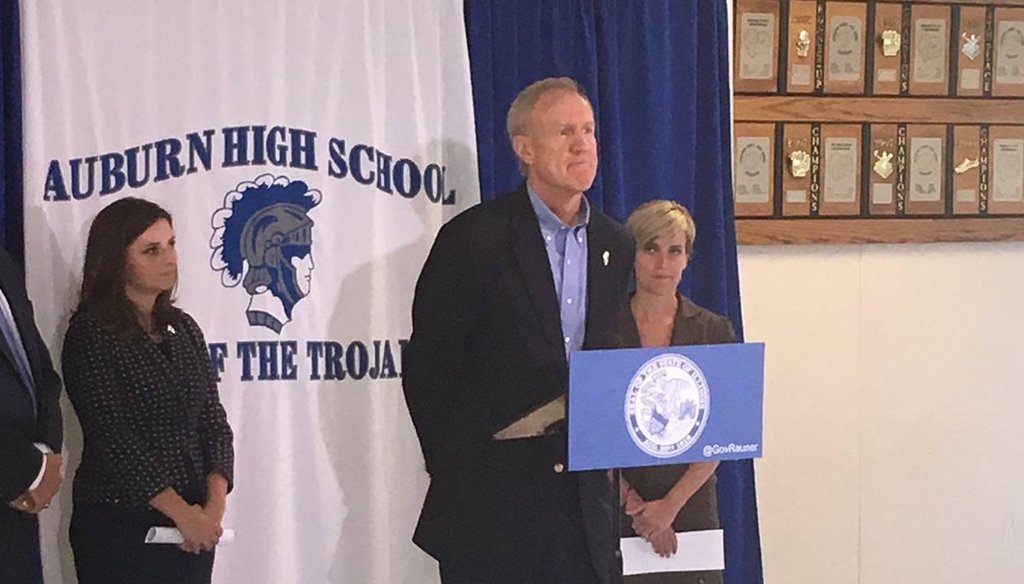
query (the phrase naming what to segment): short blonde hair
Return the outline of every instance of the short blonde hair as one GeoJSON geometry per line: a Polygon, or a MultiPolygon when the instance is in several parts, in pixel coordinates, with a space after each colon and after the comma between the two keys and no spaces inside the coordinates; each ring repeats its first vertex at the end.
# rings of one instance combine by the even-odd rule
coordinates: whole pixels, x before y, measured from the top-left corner
{"type": "Polygon", "coordinates": [[[673,237],[679,235],[683,235],[685,239],[685,251],[688,257],[692,255],[694,243],[696,236],[696,226],[690,213],[685,207],[671,200],[658,199],[645,202],[640,205],[632,212],[627,221],[626,226],[634,236],[639,250],[661,237],[673,237]]]}
{"type": "MultiPolygon", "coordinates": [[[[556,92],[561,92],[579,95],[590,104],[589,100],[585,94],[582,87],[574,80],[568,77],[552,77],[539,80],[529,85],[519,92],[509,108],[506,119],[506,129],[511,142],[515,136],[524,136],[528,134],[532,112],[538,101],[546,94],[556,92]]],[[[520,172],[525,176],[527,167],[520,159],[519,164],[520,172]]]]}

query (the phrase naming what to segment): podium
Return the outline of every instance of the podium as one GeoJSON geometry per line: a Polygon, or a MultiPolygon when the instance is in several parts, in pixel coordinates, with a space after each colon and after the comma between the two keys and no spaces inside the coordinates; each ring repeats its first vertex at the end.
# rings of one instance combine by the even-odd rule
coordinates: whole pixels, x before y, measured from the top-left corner
{"type": "MultiPolygon", "coordinates": [[[[764,343],[735,344],[703,345],[573,352],[570,359],[570,380],[566,412],[568,420],[568,470],[573,471],[613,469],[613,483],[618,501],[619,468],[755,458],[761,456],[763,424],[764,343]]],[[[620,514],[616,508],[613,526],[617,547],[615,564],[621,572],[623,564],[619,525],[620,514]]]]}

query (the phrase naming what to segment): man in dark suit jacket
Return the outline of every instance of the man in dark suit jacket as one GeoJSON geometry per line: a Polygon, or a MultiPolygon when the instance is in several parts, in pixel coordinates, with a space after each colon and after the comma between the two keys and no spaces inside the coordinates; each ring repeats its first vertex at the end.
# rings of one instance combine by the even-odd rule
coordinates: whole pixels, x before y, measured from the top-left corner
{"type": "Polygon", "coordinates": [[[495,434],[530,411],[567,392],[569,351],[616,345],[616,316],[626,299],[626,283],[634,261],[633,242],[621,226],[588,205],[582,193],[591,186],[596,174],[597,150],[591,105],[572,79],[542,79],[519,94],[509,111],[509,134],[527,180],[518,190],[470,209],[451,220],[439,232],[417,284],[413,306],[413,332],[403,356],[404,391],[431,480],[413,541],[439,561],[444,584],[585,584],[611,582],[614,543],[611,514],[615,507],[607,472],[567,473],[565,467],[567,443],[564,431],[513,440],[494,440],[495,434]]]}
{"type": "Polygon", "coordinates": [[[51,359],[36,326],[21,271],[6,253],[0,250],[0,381],[0,496],[5,504],[0,504],[0,582],[30,583],[39,570],[37,513],[48,506],[61,481],[62,418],[58,400],[62,384],[52,365],[51,359]]]}

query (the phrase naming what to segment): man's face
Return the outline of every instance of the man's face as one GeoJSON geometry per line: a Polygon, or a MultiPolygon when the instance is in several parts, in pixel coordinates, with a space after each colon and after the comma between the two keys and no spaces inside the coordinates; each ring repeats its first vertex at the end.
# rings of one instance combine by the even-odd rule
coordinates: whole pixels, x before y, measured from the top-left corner
{"type": "Polygon", "coordinates": [[[595,179],[597,167],[597,149],[594,116],[590,105],[581,95],[562,91],[555,91],[543,95],[534,106],[526,135],[514,137],[513,145],[520,159],[529,166],[528,177],[530,184],[542,194],[556,194],[568,197],[588,190],[595,179]]]}

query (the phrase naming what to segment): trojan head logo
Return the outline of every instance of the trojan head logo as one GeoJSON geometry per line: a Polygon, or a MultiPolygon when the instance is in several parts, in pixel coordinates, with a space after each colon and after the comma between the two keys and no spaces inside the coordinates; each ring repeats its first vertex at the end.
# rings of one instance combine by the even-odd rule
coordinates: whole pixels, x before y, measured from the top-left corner
{"type": "Polygon", "coordinates": [[[322,196],[318,190],[309,190],[305,182],[264,174],[252,181],[243,182],[226,194],[223,206],[213,214],[211,246],[214,250],[210,266],[221,273],[222,285],[231,288],[241,283],[250,297],[246,313],[250,325],[264,327],[280,333],[284,325],[291,320],[297,303],[310,293],[313,267],[313,224],[308,212],[320,203],[322,196]]]}

